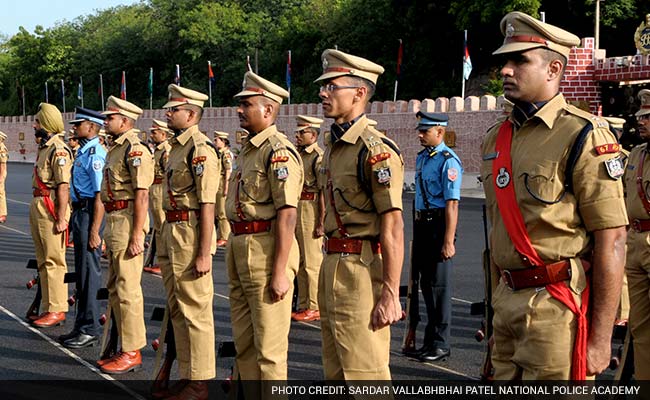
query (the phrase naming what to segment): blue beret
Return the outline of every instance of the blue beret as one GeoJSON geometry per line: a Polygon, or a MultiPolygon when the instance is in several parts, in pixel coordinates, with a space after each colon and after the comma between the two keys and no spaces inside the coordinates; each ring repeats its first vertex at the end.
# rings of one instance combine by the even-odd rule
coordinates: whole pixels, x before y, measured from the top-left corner
{"type": "Polygon", "coordinates": [[[72,124],[82,122],[85,120],[95,123],[102,126],[106,117],[102,114],[96,111],[80,107],[76,107],[75,112],[74,120],[68,121],[72,124]]]}
{"type": "Polygon", "coordinates": [[[434,126],[448,126],[448,117],[446,114],[434,113],[427,113],[420,111],[416,115],[418,121],[417,130],[425,130],[430,128],[434,126]]]}

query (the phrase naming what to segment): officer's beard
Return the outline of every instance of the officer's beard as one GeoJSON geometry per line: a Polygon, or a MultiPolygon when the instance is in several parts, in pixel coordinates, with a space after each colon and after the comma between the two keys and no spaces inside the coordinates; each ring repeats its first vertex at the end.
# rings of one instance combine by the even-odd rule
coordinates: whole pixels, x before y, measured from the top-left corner
{"type": "Polygon", "coordinates": [[[34,129],[34,131],[35,137],[40,139],[39,143],[39,147],[43,147],[49,137],[49,133],[42,128],[38,128],[40,129],[34,129]]]}

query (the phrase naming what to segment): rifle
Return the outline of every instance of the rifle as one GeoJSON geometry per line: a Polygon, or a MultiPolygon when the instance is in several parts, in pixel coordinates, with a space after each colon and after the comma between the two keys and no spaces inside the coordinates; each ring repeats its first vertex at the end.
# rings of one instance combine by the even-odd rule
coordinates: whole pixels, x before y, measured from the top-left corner
{"type": "MultiPolygon", "coordinates": [[[[419,319],[419,271],[413,261],[412,253],[413,251],[413,241],[411,240],[409,244],[409,253],[410,265],[409,276],[407,286],[400,286],[400,297],[406,297],[406,302],[404,315],[406,320],[403,336],[402,347],[402,353],[408,356],[414,354],[416,350],[416,330],[419,319]]],[[[415,200],[412,201],[412,209],[413,233],[415,235],[415,200]]]]}
{"type": "MultiPolygon", "coordinates": [[[[108,319],[105,314],[100,318],[100,322],[104,327],[104,333],[102,339],[101,351],[99,360],[101,365],[104,365],[101,361],[110,359],[117,354],[118,338],[118,332],[116,319],[114,314],[111,309],[110,301],[107,308],[108,319]],[[106,323],[110,323],[110,334],[109,331],[109,327],[106,323]]],[[[96,300],[102,300],[109,299],[108,288],[102,288],[97,291],[96,300]]]]}
{"type": "Polygon", "coordinates": [[[167,345],[162,364],[155,377],[151,389],[151,395],[153,399],[161,399],[169,396],[169,384],[172,366],[177,356],[175,344],[175,339],[173,327],[168,308],[155,307],[152,313],[151,321],[162,321],[162,326],[160,338],[155,340],[152,345],[157,354],[154,369],[154,374],[160,362],[164,347],[159,344],[161,338],[167,345]]]}
{"type": "MultiPolygon", "coordinates": [[[[34,299],[30,305],[25,316],[28,321],[32,321],[37,319],[40,313],[40,306],[42,299],[42,293],[40,283],[40,278],[37,271],[33,278],[29,281],[26,284],[27,289],[31,289],[33,286],[37,286],[37,291],[35,295],[34,299]]],[[[38,265],[36,259],[30,259],[25,268],[38,270],[38,265]]]]}

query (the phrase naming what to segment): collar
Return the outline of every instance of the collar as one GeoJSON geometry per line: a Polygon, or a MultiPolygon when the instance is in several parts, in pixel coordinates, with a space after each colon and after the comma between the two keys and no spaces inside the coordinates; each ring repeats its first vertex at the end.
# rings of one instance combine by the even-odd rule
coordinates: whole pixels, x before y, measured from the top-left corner
{"type": "Polygon", "coordinates": [[[161,149],[165,148],[167,143],[168,143],[167,140],[164,141],[156,145],[156,149],[160,150],[161,149]]]}
{"type": "Polygon", "coordinates": [[[361,114],[361,115],[351,121],[341,124],[332,124],[331,131],[331,139],[333,143],[339,140],[342,140],[348,143],[352,144],[356,143],[360,135],[361,135],[368,125],[367,119],[365,114],[361,114]],[[341,132],[337,134],[336,131],[341,132]]]}
{"type": "Polygon", "coordinates": [[[121,145],[126,141],[127,137],[133,134],[135,134],[134,133],[133,129],[129,129],[129,130],[123,133],[113,140],[113,143],[117,145],[121,145]]]}
{"type": "Polygon", "coordinates": [[[277,133],[277,128],[275,124],[273,124],[260,132],[249,138],[248,142],[254,146],[259,148],[270,136],[277,133]]]}
{"type": "Polygon", "coordinates": [[[91,147],[93,147],[98,144],[99,140],[99,138],[100,137],[96,136],[91,139],[87,139],[87,142],[81,147],[76,151],[79,153],[85,153],[85,151],[91,147]]]}
{"type": "Polygon", "coordinates": [[[514,113],[523,113],[527,111],[525,106],[518,104],[516,104],[510,116],[511,121],[520,127],[526,120],[534,117],[538,118],[550,129],[552,129],[556,120],[560,114],[567,106],[566,100],[562,94],[559,93],[548,101],[536,103],[533,105],[528,102],[528,111],[532,113],[524,117],[525,119],[519,124],[514,113]]]}
{"type": "Polygon", "coordinates": [[[309,154],[311,154],[314,150],[315,152],[316,147],[318,146],[318,142],[315,142],[308,146],[303,146],[302,150],[309,154]]]}
{"type": "Polygon", "coordinates": [[[175,141],[182,145],[185,145],[193,135],[197,132],[198,132],[198,127],[197,125],[193,125],[179,132],[177,132],[173,138],[175,141]]]}

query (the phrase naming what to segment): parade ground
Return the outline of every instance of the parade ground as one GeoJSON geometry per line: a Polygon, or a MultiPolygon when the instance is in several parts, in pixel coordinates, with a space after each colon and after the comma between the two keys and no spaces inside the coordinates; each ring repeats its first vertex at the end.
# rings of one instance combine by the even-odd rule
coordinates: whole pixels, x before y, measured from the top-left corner
{"type": "MultiPolygon", "coordinates": [[[[28,164],[10,163],[8,167],[7,192],[9,214],[7,223],[0,226],[0,357],[0,380],[36,381],[45,380],[116,381],[135,380],[151,380],[154,371],[155,353],[150,345],[142,349],[143,367],[140,371],[112,377],[103,374],[94,367],[99,354],[98,347],[75,350],[65,349],[57,343],[56,338],[72,329],[74,318],[74,307],[68,312],[66,325],[43,330],[35,329],[25,322],[25,312],[34,298],[35,288],[29,291],[24,284],[34,276],[35,270],[26,269],[27,260],[35,257],[29,224],[29,206],[32,196],[31,176],[33,167],[28,164]]],[[[480,318],[470,315],[470,303],[483,299],[483,275],[480,256],[484,246],[481,206],[484,200],[464,197],[460,203],[458,236],[453,276],[453,310],[451,356],[446,362],[424,363],[403,357],[400,350],[405,323],[401,322],[392,326],[391,358],[390,365],[393,378],[398,380],[469,381],[478,378],[484,352],[484,344],[476,342],[474,335],[480,324],[480,318]]],[[[318,322],[303,323],[292,322],[289,341],[289,380],[322,380],[320,327],[318,322]]],[[[213,259],[214,309],[216,345],[232,340],[224,248],[220,248],[213,259]]],[[[165,296],[161,278],[144,272],[142,277],[148,343],[152,342],[160,333],[160,322],[148,320],[153,308],[164,306],[165,296]]],[[[406,285],[409,269],[408,244],[412,237],[411,206],[414,193],[404,192],[405,258],[401,284],[406,285]]],[[[217,357],[217,379],[222,380],[230,375],[233,358],[217,357]]],[[[74,271],[73,252],[71,248],[67,252],[68,272],[74,271]]],[[[418,330],[418,348],[423,337],[424,323],[420,323],[418,330]]],[[[421,315],[426,319],[423,299],[420,300],[421,315]]],[[[102,260],[105,280],[107,272],[107,260],[102,260]]],[[[72,295],[73,284],[69,288],[72,295]]]]}

